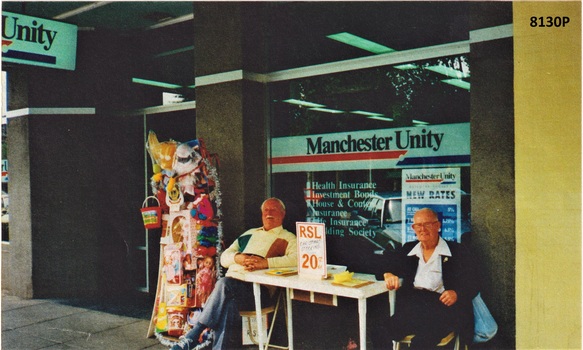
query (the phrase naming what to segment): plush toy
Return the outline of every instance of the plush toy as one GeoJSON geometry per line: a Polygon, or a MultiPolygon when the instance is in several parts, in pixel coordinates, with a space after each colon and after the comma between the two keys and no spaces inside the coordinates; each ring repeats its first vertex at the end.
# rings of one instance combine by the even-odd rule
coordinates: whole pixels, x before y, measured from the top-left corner
{"type": "MultiPolygon", "coordinates": [[[[148,137],[146,148],[148,151],[152,160],[153,166],[157,170],[155,165],[159,165],[160,168],[166,170],[172,170],[174,155],[178,144],[175,140],[171,140],[164,142],[159,142],[156,135],[153,131],[150,131],[148,137]]],[[[153,171],[156,173],[157,171],[153,171]]]]}
{"type": "Polygon", "coordinates": [[[200,229],[198,234],[197,236],[197,240],[200,246],[203,246],[209,248],[216,245],[216,244],[218,240],[217,227],[215,226],[205,226],[200,229]]]}
{"type": "Polygon", "coordinates": [[[208,255],[208,248],[202,245],[199,245],[196,249],[196,255],[199,256],[204,256],[208,255]]]}
{"type": "MultiPolygon", "coordinates": [[[[212,220],[214,216],[214,212],[211,201],[206,193],[201,193],[199,196],[189,207],[192,207],[191,212],[192,217],[202,221],[212,220]]],[[[204,226],[208,226],[212,224],[209,222],[207,223],[200,223],[204,226]]]]}
{"type": "Polygon", "coordinates": [[[198,140],[194,140],[188,142],[182,143],[178,145],[175,151],[173,159],[172,168],[179,176],[195,171],[199,164],[202,159],[201,155],[198,152],[198,140]]]}
{"type": "Polygon", "coordinates": [[[172,168],[175,173],[181,192],[186,195],[190,195],[194,200],[196,192],[195,191],[198,181],[197,173],[200,173],[200,166],[202,163],[202,157],[198,150],[199,150],[199,144],[197,140],[193,140],[178,145],[174,156],[172,168]]]}

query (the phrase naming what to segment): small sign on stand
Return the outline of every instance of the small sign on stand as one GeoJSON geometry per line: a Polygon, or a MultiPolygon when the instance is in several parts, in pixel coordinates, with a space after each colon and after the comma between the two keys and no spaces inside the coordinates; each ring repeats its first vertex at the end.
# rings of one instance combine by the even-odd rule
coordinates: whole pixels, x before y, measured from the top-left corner
{"type": "Polygon", "coordinates": [[[296,222],[296,229],[298,253],[298,274],[300,278],[323,279],[327,278],[326,245],[326,237],[325,224],[321,223],[305,222],[296,222]]]}

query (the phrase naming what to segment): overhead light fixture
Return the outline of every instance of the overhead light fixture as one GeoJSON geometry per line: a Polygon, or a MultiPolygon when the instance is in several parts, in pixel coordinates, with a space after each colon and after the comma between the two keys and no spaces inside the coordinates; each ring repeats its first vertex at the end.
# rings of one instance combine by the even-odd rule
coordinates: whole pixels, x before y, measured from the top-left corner
{"type": "Polygon", "coordinates": [[[180,85],[174,84],[144,79],[138,78],[132,78],[132,82],[135,83],[153,86],[158,87],[173,89],[177,89],[183,87],[180,85]]]}
{"type": "Polygon", "coordinates": [[[372,119],[377,120],[390,122],[395,120],[392,118],[381,116],[370,116],[372,117],[368,117],[368,119],[372,119]]]}
{"type": "Polygon", "coordinates": [[[154,58],[158,58],[168,56],[185,52],[192,51],[194,50],[194,45],[190,45],[192,46],[188,46],[172,50],[160,53],[153,56],[154,58]]]}
{"type": "Polygon", "coordinates": [[[99,7],[113,3],[112,1],[101,1],[99,2],[95,2],[88,4],[67,12],[54,16],[53,19],[58,20],[62,20],[81,14],[95,9],[99,7]]]}
{"type": "Polygon", "coordinates": [[[346,32],[329,35],[328,34],[327,38],[338,41],[342,43],[362,49],[376,54],[380,54],[387,53],[395,51],[394,49],[390,48],[366,39],[357,36],[346,32]]]}
{"type": "Polygon", "coordinates": [[[330,113],[336,114],[345,113],[344,111],[332,109],[326,108],[317,107],[315,108],[309,108],[309,110],[313,111],[317,111],[321,112],[330,113]]]}
{"type": "Polygon", "coordinates": [[[402,70],[406,70],[417,69],[419,68],[419,66],[415,64],[409,63],[410,64],[405,64],[399,65],[392,67],[394,68],[402,70]]]}
{"type": "Polygon", "coordinates": [[[470,89],[470,83],[462,80],[460,79],[447,79],[443,80],[440,80],[443,82],[460,88],[465,89],[469,91],[470,89]]]}
{"type": "Polygon", "coordinates": [[[433,65],[435,66],[431,66],[425,67],[425,69],[441,74],[445,75],[452,78],[458,78],[456,79],[466,78],[470,77],[470,75],[459,70],[458,70],[448,67],[440,65],[433,65]]]}
{"type": "Polygon", "coordinates": [[[363,111],[361,110],[354,110],[356,111],[351,111],[350,113],[362,115],[369,117],[383,117],[384,115],[379,113],[363,111]]]}
{"type": "Polygon", "coordinates": [[[321,108],[326,106],[324,105],[315,103],[307,101],[300,100],[294,99],[287,99],[282,101],[284,102],[296,105],[312,108],[321,108]]]}
{"type": "Polygon", "coordinates": [[[149,27],[146,29],[155,29],[164,27],[180,23],[191,20],[195,17],[192,13],[186,15],[167,20],[156,24],[149,27]]]}
{"type": "Polygon", "coordinates": [[[194,84],[190,85],[186,87],[190,89],[195,89],[196,85],[194,84]]]}
{"type": "Polygon", "coordinates": [[[415,125],[421,126],[424,125],[429,125],[429,123],[427,122],[422,121],[418,120],[412,120],[412,123],[415,125]]]}

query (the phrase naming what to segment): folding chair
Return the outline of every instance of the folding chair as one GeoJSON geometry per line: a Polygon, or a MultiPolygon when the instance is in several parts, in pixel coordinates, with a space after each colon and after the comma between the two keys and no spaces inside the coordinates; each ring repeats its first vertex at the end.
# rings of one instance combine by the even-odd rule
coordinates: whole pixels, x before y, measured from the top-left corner
{"type": "MultiPolygon", "coordinates": [[[[286,332],[287,330],[287,312],[285,300],[285,295],[282,289],[278,289],[276,292],[277,295],[275,305],[268,306],[261,309],[262,316],[267,315],[273,313],[270,324],[268,323],[268,329],[269,329],[267,337],[265,344],[265,349],[268,349],[269,347],[281,349],[288,349],[289,346],[286,346],[271,344],[270,341],[280,306],[281,305],[284,311],[284,316],[286,324],[286,332]]],[[[248,330],[252,330],[251,321],[256,317],[256,311],[254,310],[252,311],[240,311],[240,316],[247,319],[248,330]]],[[[249,332],[250,339],[255,345],[259,345],[259,341],[255,339],[253,332],[249,332]]]]}
{"type": "MultiPolygon", "coordinates": [[[[451,343],[451,341],[455,338],[454,350],[460,350],[460,342],[459,335],[452,331],[447,335],[443,338],[441,340],[437,347],[443,347],[451,343]]],[[[393,342],[393,350],[400,350],[402,344],[405,345],[410,346],[412,338],[416,335],[409,335],[399,341],[393,342]]],[[[463,347],[467,350],[467,346],[463,347]]]]}

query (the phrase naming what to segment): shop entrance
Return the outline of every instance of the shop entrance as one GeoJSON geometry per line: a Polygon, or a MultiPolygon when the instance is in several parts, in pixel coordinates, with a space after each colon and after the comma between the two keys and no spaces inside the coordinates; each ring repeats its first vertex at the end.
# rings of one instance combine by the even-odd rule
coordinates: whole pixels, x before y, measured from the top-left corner
{"type": "MultiPolygon", "coordinates": [[[[153,174],[152,164],[145,147],[148,134],[151,131],[155,132],[157,137],[160,142],[171,140],[185,142],[196,138],[196,121],[195,101],[178,104],[147,108],[136,112],[132,117],[143,118],[143,139],[139,141],[143,146],[143,195],[144,199],[152,193],[150,186],[150,179],[153,174]]],[[[129,241],[132,245],[130,252],[129,267],[134,277],[134,285],[137,290],[145,293],[154,294],[156,290],[158,271],[160,236],[163,229],[146,229],[142,226],[136,228],[134,236],[129,241]]]]}

